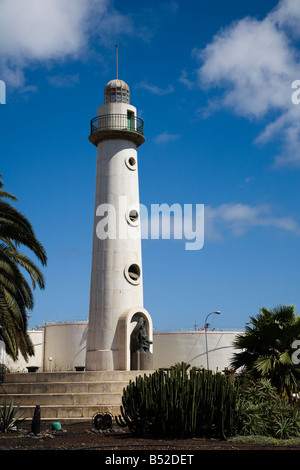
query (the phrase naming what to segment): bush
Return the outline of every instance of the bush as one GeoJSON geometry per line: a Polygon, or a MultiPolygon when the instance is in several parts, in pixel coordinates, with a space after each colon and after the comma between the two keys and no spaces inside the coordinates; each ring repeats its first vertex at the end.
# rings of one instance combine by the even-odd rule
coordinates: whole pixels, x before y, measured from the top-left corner
{"type": "Polygon", "coordinates": [[[188,372],[185,364],[182,363],[181,368],[177,366],[166,371],[159,370],[148,376],[137,377],[135,381],[131,381],[123,393],[121,411],[121,415],[115,419],[119,426],[128,426],[130,431],[144,437],[180,438],[197,437],[216,437],[224,439],[235,434],[238,421],[238,393],[236,388],[222,373],[214,373],[210,371],[193,368],[188,372]]]}
{"type": "Polygon", "coordinates": [[[5,404],[2,405],[2,408],[0,408],[0,432],[7,432],[22,421],[21,416],[21,415],[16,416],[19,410],[19,405],[16,407],[14,407],[13,399],[8,406],[5,404]]]}
{"type": "Polygon", "coordinates": [[[290,403],[286,400],[282,399],[277,393],[276,388],[272,386],[270,380],[262,379],[255,381],[246,379],[241,384],[239,389],[241,403],[240,414],[240,424],[238,432],[242,435],[268,436],[283,439],[300,436],[300,418],[299,411],[290,403]]]}

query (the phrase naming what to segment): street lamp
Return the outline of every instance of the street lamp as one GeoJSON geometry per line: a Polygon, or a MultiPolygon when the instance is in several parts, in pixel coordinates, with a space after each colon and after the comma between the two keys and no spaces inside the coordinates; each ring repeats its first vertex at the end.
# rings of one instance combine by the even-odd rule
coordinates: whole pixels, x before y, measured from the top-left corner
{"type": "Polygon", "coordinates": [[[207,366],[207,370],[209,370],[208,352],[207,334],[207,329],[209,326],[209,324],[207,322],[208,317],[213,314],[221,314],[221,312],[219,311],[215,311],[210,313],[206,316],[204,328],[205,329],[205,333],[206,349],[207,366]]]}

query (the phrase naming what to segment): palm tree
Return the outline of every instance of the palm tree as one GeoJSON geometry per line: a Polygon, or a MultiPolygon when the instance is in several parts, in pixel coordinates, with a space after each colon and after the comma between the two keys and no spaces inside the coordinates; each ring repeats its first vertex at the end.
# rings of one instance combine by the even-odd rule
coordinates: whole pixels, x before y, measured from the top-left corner
{"type": "Polygon", "coordinates": [[[34,348],[27,332],[28,323],[27,316],[27,310],[32,310],[34,305],[32,289],[39,288],[44,289],[45,285],[43,274],[31,259],[17,248],[22,245],[34,253],[44,267],[47,263],[47,257],[44,248],[37,239],[30,223],[27,218],[4,199],[9,199],[13,201],[17,201],[16,197],[3,190],[2,174],[0,176],[0,339],[4,342],[7,354],[16,360],[20,351],[26,361],[29,356],[34,355],[34,348]],[[25,270],[29,277],[28,282],[23,274],[25,270]]]}
{"type": "Polygon", "coordinates": [[[293,346],[293,342],[300,339],[300,317],[295,314],[294,306],[279,306],[269,310],[265,308],[261,308],[259,314],[255,317],[250,317],[252,326],[246,326],[244,334],[237,335],[233,346],[239,351],[234,354],[230,365],[236,370],[240,368],[255,378],[261,377],[268,378],[281,394],[285,392],[290,395],[291,392],[300,390],[300,367],[292,361],[294,351],[293,346]]]}

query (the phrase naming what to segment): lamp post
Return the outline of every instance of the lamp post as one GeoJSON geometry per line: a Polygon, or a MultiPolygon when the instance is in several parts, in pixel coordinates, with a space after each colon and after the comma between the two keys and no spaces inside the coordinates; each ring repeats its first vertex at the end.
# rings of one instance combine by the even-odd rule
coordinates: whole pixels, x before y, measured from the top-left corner
{"type": "Polygon", "coordinates": [[[207,329],[209,326],[209,324],[207,322],[208,317],[213,314],[221,314],[221,312],[219,311],[215,311],[210,313],[206,316],[204,328],[205,330],[205,334],[206,350],[207,366],[207,370],[209,370],[208,350],[207,335],[207,329]]]}

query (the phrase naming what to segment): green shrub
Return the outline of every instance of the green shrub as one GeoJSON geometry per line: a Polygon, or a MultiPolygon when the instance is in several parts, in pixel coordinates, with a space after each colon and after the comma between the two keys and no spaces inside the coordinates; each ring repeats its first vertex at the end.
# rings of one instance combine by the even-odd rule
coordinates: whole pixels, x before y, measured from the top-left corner
{"type": "Polygon", "coordinates": [[[293,405],[278,395],[276,388],[272,386],[270,381],[266,379],[262,379],[255,381],[246,379],[239,387],[239,391],[241,403],[240,412],[240,425],[238,431],[240,435],[267,436],[284,439],[300,436],[300,417],[299,412],[293,405]]]}
{"type": "Polygon", "coordinates": [[[225,438],[235,434],[238,421],[238,393],[236,388],[222,373],[214,373],[210,371],[193,368],[188,372],[184,362],[181,367],[177,366],[166,371],[159,370],[148,376],[137,377],[135,381],[131,381],[123,393],[121,411],[121,415],[115,419],[119,426],[128,426],[130,431],[144,437],[174,437],[178,438],[197,437],[212,437],[225,438]]]}
{"type": "Polygon", "coordinates": [[[6,432],[8,431],[22,421],[21,419],[21,415],[17,416],[17,414],[19,410],[19,405],[16,407],[14,407],[13,399],[8,406],[5,404],[2,405],[2,408],[0,408],[0,431],[2,432],[6,432]]]}

